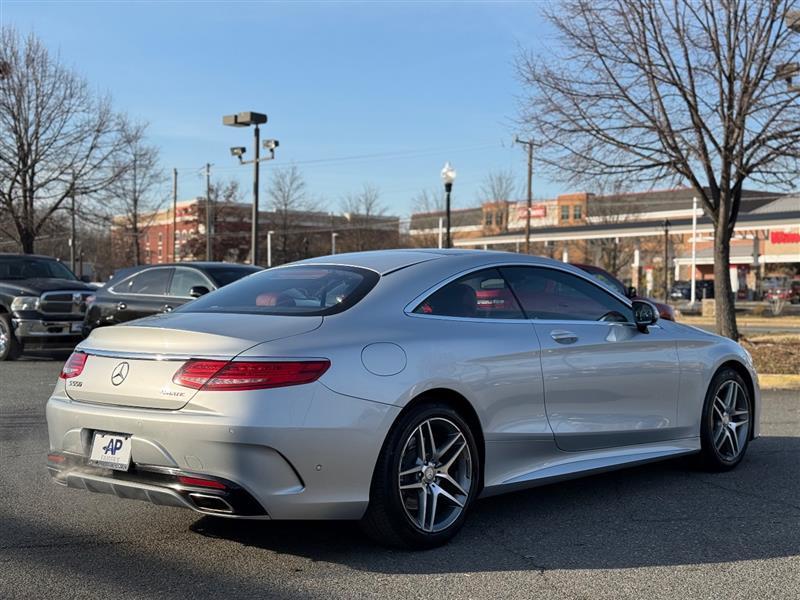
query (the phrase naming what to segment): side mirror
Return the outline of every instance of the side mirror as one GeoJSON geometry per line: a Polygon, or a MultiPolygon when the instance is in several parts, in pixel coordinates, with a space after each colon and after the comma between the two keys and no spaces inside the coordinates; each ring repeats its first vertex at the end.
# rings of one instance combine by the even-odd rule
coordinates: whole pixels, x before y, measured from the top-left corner
{"type": "Polygon", "coordinates": [[[637,288],[633,286],[631,286],[627,288],[627,297],[629,298],[633,298],[638,295],[637,294],[637,288]]]}
{"type": "Polygon", "coordinates": [[[81,275],[79,279],[81,282],[86,283],[91,283],[91,277],[88,275],[81,275]]]}
{"type": "Polygon", "coordinates": [[[640,332],[644,333],[648,333],[648,327],[656,323],[659,317],[658,312],[654,305],[649,302],[641,300],[634,300],[632,304],[635,325],[640,332]]]}
{"type": "Polygon", "coordinates": [[[193,298],[197,298],[204,295],[209,293],[210,290],[205,286],[194,286],[190,288],[189,295],[193,298]]]}

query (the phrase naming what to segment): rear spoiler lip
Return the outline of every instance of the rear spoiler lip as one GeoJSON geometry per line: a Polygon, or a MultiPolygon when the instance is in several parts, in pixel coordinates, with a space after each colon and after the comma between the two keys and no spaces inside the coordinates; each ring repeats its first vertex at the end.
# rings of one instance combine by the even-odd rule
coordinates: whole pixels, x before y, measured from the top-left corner
{"type": "Polygon", "coordinates": [[[79,346],[74,351],[84,353],[88,355],[112,358],[135,360],[176,361],[185,361],[190,359],[221,360],[229,361],[234,359],[237,354],[218,355],[210,354],[197,354],[150,352],[116,351],[79,346]]]}

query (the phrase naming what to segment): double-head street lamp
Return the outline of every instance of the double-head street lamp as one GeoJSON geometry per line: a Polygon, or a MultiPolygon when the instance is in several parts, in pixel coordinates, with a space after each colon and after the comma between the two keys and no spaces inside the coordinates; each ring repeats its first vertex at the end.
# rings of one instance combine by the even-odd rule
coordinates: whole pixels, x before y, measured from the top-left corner
{"type": "Polygon", "coordinates": [[[456,171],[449,162],[446,162],[441,172],[441,177],[444,185],[446,200],[446,248],[451,248],[451,194],[453,183],[456,177],[456,171]]]}
{"type": "Polygon", "coordinates": [[[264,140],[264,148],[270,152],[269,157],[260,158],[260,134],[259,125],[266,123],[268,119],[266,114],[249,111],[231,115],[223,116],[223,125],[235,127],[243,127],[254,126],[254,156],[252,160],[244,161],[243,156],[246,151],[246,147],[234,147],[230,149],[231,155],[239,159],[240,164],[254,164],[253,197],[251,234],[251,263],[256,266],[259,261],[258,247],[259,195],[259,174],[261,161],[274,159],[274,152],[280,143],[276,140],[264,140]]]}

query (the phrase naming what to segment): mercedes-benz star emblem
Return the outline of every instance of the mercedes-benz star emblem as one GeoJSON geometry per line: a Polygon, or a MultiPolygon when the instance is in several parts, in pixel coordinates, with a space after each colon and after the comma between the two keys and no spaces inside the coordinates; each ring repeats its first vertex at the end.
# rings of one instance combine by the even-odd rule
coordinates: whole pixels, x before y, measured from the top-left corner
{"type": "Polygon", "coordinates": [[[116,366],[112,372],[111,377],[111,381],[113,386],[118,386],[124,382],[129,372],[129,362],[121,362],[116,366]]]}

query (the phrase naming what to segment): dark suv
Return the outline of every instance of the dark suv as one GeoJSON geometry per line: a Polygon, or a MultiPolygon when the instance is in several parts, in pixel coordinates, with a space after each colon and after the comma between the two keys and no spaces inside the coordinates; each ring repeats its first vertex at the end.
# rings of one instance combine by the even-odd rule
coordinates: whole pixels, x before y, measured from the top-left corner
{"type": "Polygon", "coordinates": [[[0,254],[0,361],[16,359],[25,349],[38,350],[69,350],[80,340],[86,300],[96,288],[78,279],[70,269],[54,258],[45,256],[10,254],[0,254]]]}
{"type": "Polygon", "coordinates": [[[262,269],[261,267],[219,262],[184,262],[180,263],[134,267],[118,270],[110,281],[89,298],[83,329],[84,337],[97,327],[117,324],[163,312],[168,312],[193,299],[262,269]]]}

